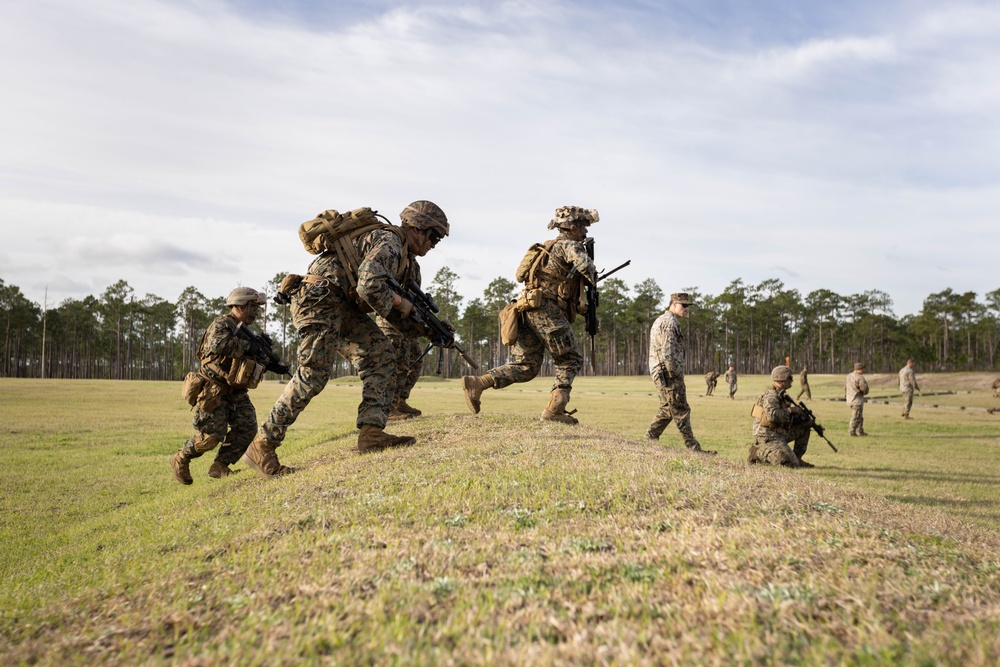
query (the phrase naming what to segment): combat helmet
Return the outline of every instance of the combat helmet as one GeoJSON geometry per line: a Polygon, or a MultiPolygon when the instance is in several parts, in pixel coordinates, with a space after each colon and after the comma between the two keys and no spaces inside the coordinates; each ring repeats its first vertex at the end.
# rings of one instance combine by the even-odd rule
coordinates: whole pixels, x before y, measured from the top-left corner
{"type": "Polygon", "coordinates": [[[265,295],[261,292],[249,287],[237,287],[228,296],[226,302],[226,306],[242,306],[250,304],[262,305],[266,303],[265,295]]]}
{"type": "Polygon", "coordinates": [[[568,230],[582,225],[586,227],[599,221],[598,211],[595,209],[587,209],[577,206],[568,205],[557,208],[554,217],[548,225],[548,229],[553,229],[558,228],[562,230],[568,230]]]}
{"type": "Polygon", "coordinates": [[[793,373],[790,367],[786,366],[776,366],[771,373],[771,380],[777,382],[782,382],[791,380],[793,376],[793,373]]]}
{"type": "Polygon", "coordinates": [[[407,205],[400,214],[402,226],[408,226],[425,231],[430,229],[436,231],[441,238],[450,235],[450,226],[443,210],[431,201],[423,200],[418,200],[407,205]]]}

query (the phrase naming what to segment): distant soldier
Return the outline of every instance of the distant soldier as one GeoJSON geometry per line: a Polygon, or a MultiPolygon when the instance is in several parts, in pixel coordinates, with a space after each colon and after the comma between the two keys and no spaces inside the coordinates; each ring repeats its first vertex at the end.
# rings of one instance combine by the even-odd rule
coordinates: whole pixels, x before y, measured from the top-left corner
{"type": "Polygon", "coordinates": [[[597,210],[565,205],[556,210],[548,228],[559,230],[559,236],[540,247],[535,267],[524,279],[525,288],[519,296],[520,327],[517,341],[511,348],[511,361],[480,376],[466,376],[462,378],[467,407],[474,413],[480,413],[482,392],[489,388],[501,389],[515,383],[528,382],[538,375],[547,349],[555,368],[555,377],[548,403],[541,415],[541,419],[575,425],[579,421],[566,410],[574,378],[583,366],[583,357],[571,326],[579,310],[585,282],[596,283],[597,270],[584,245],[588,227],[600,220],[597,210]]]}
{"type": "Polygon", "coordinates": [[[718,378],[722,375],[714,370],[707,373],[705,377],[707,388],[706,392],[706,396],[712,396],[717,385],[718,378]]]}
{"type": "MultiPolygon", "coordinates": [[[[377,315],[376,322],[391,344],[395,361],[394,379],[395,383],[394,397],[388,420],[395,421],[410,419],[422,414],[421,410],[411,407],[407,401],[420,375],[422,361],[417,361],[422,351],[418,336],[413,332],[404,333],[399,331],[384,317],[377,315]]],[[[401,285],[408,285],[411,279],[418,286],[422,284],[420,268],[415,258],[411,258],[405,278],[399,281],[401,285]]]]}
{"type": "Polygon", "coordinates": [[[914,390],[920,391],[913,368],[914,364],[913,359],[907,359],[905,366],[898,372],[899,382],[899,389],[902,393],[904,398],[904,405],[901,417],[908,420],[912,419],[909,414],[912,406],[914,390]]]}
{"type": "Polygon", "coordinates": [[[422,200],[408,204],[400,214],[401,226],[375,222],[348,238],[348,251],[323,250],[310,265],[308,274],[290,289],[293,321],[299,333],[298,369],[276,402],[244,455],[244,462],[266,477],[285,475],[293,471],[278,460],[276,450],[282,443],[289,427],[329,382],[336,354],[348,360],[355,366],[362,381],[362,397],[356,421],[359,432],[356,451],[363,453],[414,444],[415,437],[393,435],[384,431],[394,396],[396,363],[391,344],[367,312],[373,310],[403,331],[413,331],[415,335],[424,334],[411,318],[413,304],[391,289],[387,279],[404,277],[411,257],[425,255],[450,233],[450,226],[443,211],[433,202],[422,200]]]}
{"type": "Polygon", "coordinates": [[[993,395],[994,398],[1000,398],[1000,378],[998,378],[992,383],[993,395]]]}
{"type": "Polygon", "coordinates": [[[724,378],[728,385],[729,398],[733,400],[737,390],[737,373],[733,365],[730,365],[724,377],[724,378]]]}
{"type": "Polygon", "coordinates": [[[869,386],[863,375],[865,370],[865,363],[858,362],[854,364],[854,371],[846,377],[845,386],[846,401],[851,406],[851,416],[849,426],[849,436],[868,436],[863,427],[863,414],[865,397],[869,392],[869,386]]]}
{"type": "Polygon", "coordinates": [[[661,404],[645,435],[648,440],[657,440],[671,421],[675,422],[687,448],[693,451],[706,454],[715,454],[715,451],[703,450],[693,433],[690,421],[690,407],[686,399],[686,388],[684,382],[685,348],[684,337],[679,318],[687,316],[692,300],[687,293],[673,293],[668,308],[653,324],[650,335],[649,368],[652,379],[657,389],[661,404]]]}
{"type": "Polygon", "coordinates": [[[803,393],[807,396],[807,400],[811,400],[811,392],[808,380],[808,374],[807,367],[804,366],[800,374],[800,391],[796,397],[796,401],[800,400],[803,393]]]}
{"type": "Polygon", "coordinates": [[[773,369],[771,373],[772,384],[758,397],[752,409],[754,442],[750,447],[748,462],[781,465],[792,467],[814,467],[802,459],[806,451],[811,431],[811,424],[799,407],[792,402],[786,392],[792,386],[792,370],[786,366],[780,366],[773,369]],[[788,442],[794,442],[794,449],[789,448],[788,442]]]}
{"type": "MultiPolygon", "coordinates": [[[[225,304],[231,307],[230,312],[216,317],[204,333],[197,354],[201,362],[200,369],[185,381],[185,391],[190,393],[196,409],[193,425],[196,432],[170,460],[176,479],[183,484],[193,484],[189,468],[190,461],[220,446],[207,475],[217,479],[233,474],[229,466],[238,462],[253,438],[257,428],[255,410],[248,394],[248,388],[255,388],[267,367],[267,360],[253,358],[249,340],[239,336],[236,330],[241,326],[248,326],[256,320],[261,306],[266,302],[264,294],[248,287],[238,287],[229,294],[225,304]]],[[[289,372],[288,366],[281,365],[270,369],[281,373],[289,372]]]]}

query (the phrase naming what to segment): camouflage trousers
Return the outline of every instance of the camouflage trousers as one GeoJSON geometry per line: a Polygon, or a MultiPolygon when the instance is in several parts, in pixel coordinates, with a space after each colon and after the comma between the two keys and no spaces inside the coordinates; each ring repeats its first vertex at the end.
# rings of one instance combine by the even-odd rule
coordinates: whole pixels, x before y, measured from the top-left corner
{"type": "Polygon", "coordinates": [[[418,339],[404,335],[391,326],[384,318],[378,317],[376,320],[380,329],[392,345],[395,365],[394,370],[394,401],[407,400],[412,390],[419,378],[423,362],[415,363],[423,349],[418,339]]]}
{"type": "Polygon", "coordinates": [[[913,401],[914,390],[912,388],[903,390],[904,404],[902,416],[906,417],[909,416],[913,401]]]}
{"type": "Polygon", "coordinates": [[[805,384],[801,384],[800,391],[797,396],[795,400],[798,401],[804,393],[806,395],[807,399],[811,400],[811,391],[810,387],[808,383],[803,383],[805,384]]]}
{"type": "Polygon", "coordinates": [[[849,435],[859,435],[864,433],[863,425],[864,419],[863,417],[864,401],[850,404],[851,414],[849,425],[849,435]]]}
{"type": "Polygon", "coordinates": [[[257,419],[255,410],[246,390],[236,390],[222,396],[220,405],[211,412],[196,408],[193,425],[197,433],[186,442],[182,451],[191,459],[197,458],[221,444],[214,459],[230,466],[240,460],[257,431],[257,419]]]}
{"type": "Polygon", "coordinates": [[[806,422],[794,423],[785,428],[764,427],[755,421],[753,437],[756,454],[751,449],[751,462],[798,467],[800,460],[806,453],[811,432],[811,426],[806,422]],[[794,449],[789,447],[789,443],[794,443],[794,449]]]}
{"type": "Polygon", "coordinates": [[[565,314],[554,300],[545,299],[539,309],[522,312],[517,342],[511,347],[511,361],[505,365],[488,371],[494,382],[494,387],[500,389],[515,383],[527,382],[536,377],[541,369],[545,351],[550,353],[555,369],[554,387],[569,388],[583,365],[583,357],[570,324],[565,314]]]}
{"type": "Polygon", "coordinates": [[[686,398],[686,389],[683,376],[667,379],[656,373],[653,377],[653,381],[657,388],[661,404],[646,433],[647,438],[658,439],[672,420],[675,422],[685,444],[688,448],[700,449],[700,445],[694,436],[690,421],[690,407],[686,398]]]}
{"type": "Polygon", "coordinates": [[[707,387],[706,392],[706,396],[712,396],[714,392],[716,386],[716,382],[706,380],[707,387]]]}
{"type": "Polygon", "coordinates": [[[729,384],[728,391],[729,398],[733,399],[737,391],[738,386],[736,382],[732,382],[734,383],[729,384]]]}
{"type": "Polygon", "coordinates": [[[298,368],[271,410],[266,422],[260,428],[268,442],[278,444],[283,441],[287,430],[314,397],[321,393],[329,381],[337,354],[351,362],[357,370],[362,383],[362,400],[358,408],[357,427],[368,424],[384,428],[393,398],[395,365],[391,344],[370,316],[364,312],[337,287],[312,284],[298,291],[292,301],[293,321],[300,335],[297,357],[298,368]]]}

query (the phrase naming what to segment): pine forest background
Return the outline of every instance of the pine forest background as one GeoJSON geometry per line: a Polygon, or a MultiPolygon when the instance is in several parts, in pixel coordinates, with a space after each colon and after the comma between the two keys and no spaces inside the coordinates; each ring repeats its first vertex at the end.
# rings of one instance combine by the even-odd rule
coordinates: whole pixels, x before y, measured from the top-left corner
{"type": "MultiPolygon", "coordinates": [[[[763,374],[789,357],[796,370],[806,364],[813,373],[847,373],[854,361],[865,360],[870,372],[894,372],[911,356],[923,371],[990,371],[996,369],[1000,334],[1000,288],[985,294],[981,300],[975,292],[957,293],[949,289],[927,296],[918,315],[895,316],[890,295],[878,290],[845,296],[823,289],[804,295],[773,278],[752,286],[737,278],[719,295],[702,294],[694,287],[687,289],[697,303],[684,323],[688,344],[687,372],[723,371],[732,363],[739,373],[763,374]]],[[[209,297],[188,286],[173,303],[151,293],[139,298],[125,280],[116,282],[100,294],[46,308],[27,299],[18,287],[0,280],[0,330],[4,339],[0,376],[96,379],[178,380],[197,367],[196,351],[203,331],[215,316],[226,311],[225,296],[209,297]]],[[[596,375],[645,375],[650,325],[665,309],[668,297],[652,278],[630,285],[615,276],[601,283],[599,316],[602,327],[592,350],[580,316],[574,325],[586,358],[583,374],[592,374],[591,357],[596,359],[596,375]]],[[[505,363],[510,351],[499,342],[496,313],[518,291],[515,282],[498,276],[479,297],[466,298],[457,292],[458,275],[443,267],[426,287],[440,307],[440,317],[456,326],[459,344],[486,369],[505,363]]],[[[294,364],[297,339],[287,308],[269,303],[259,323],[275,342],[276,352],[294,364]]],[[[456,377],[469,373],[467,365],[451,350],[439,360],[443,376],[456,377]]],[[[433,374],[438,366],[436,351],[424,363],[423,374],[433,374]]],[[[276,275],[264,288],[272,297],[285,274],[276,275]]],[[[352,366],[340,359],[335,376],[354,374],[352,366]]],[[[548,358],[542,374],[552,374],[548,358]]]]}

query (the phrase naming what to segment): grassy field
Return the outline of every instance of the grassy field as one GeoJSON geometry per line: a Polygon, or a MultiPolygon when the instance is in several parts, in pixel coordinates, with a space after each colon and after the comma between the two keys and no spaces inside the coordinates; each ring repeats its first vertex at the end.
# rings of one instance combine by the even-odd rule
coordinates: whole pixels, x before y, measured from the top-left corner
{"type": "MultiPolygon", "coordinates": [[[[350,380],[332,384],[304,413],[279,453],[300,471],[288,478],[267,481],[248,471],[222,481],[206,478],[210,456],[193,462],[194,486],[176,484],[166,460],[190,434],[190,414],[179,398],[179,383],[0,380],[1,446],[7,472],[0,480],[0,664],[713,664],[996,665],[1000,659],[1000,416],[989,414],[991,375],[923,375],[911,422],[901,420],[894,376],[869,376],[874,400],[866,409],[867,438],[848,438],[841,376],[814,376],[812,407],[840,452],[814,437],[807,457],[817,468],[795,471],[746,465],[752,399],[767,384],[763,377],[741,378],[737,400],[704,396],[701,377],[688,381],[696,436],[719,457],[688,455],[672,425],[658,444],[640,439],[658,404],[647,378],[579,378],[573,396],[581,427],[538,422],[551,380],[485,393],[481,415],[467,413],[458,381],[421,381],[411,401],[426,415],[392,429],[419,438],[416,447],[364,456],[352,453],[359,386],[350,380]]],[[[271,382],[252,393],[261,418],[282,387],[271,382]]]]}

